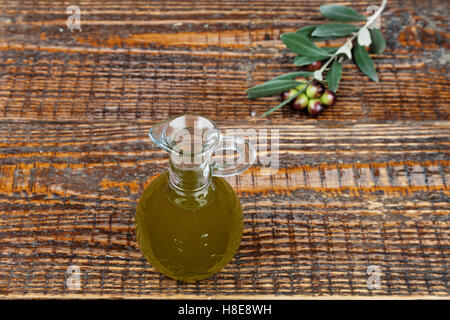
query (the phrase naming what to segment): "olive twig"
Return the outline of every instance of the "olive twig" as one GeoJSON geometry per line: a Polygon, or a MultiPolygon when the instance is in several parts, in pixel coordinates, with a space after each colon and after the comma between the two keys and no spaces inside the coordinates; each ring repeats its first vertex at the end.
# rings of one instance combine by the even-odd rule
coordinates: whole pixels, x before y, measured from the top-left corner
{"type": "MultiPolygon", "coordinates": [[[[333,55],[329,58],[317,72],[321,74],[328,66],[333,60],[335,60],[338,55],[343,53],[339,49],[342,49],[348,46],[351,48],[352,43],[358,35],[359,31],[354,33],[333,55]]],[[[370,27],[369,26],[381,15],[387,3],[387,0],[382,0],[382,4],[381,5],[375,13],[370,17],[368,19],[365,25],[359,29],[370,27]]]]}

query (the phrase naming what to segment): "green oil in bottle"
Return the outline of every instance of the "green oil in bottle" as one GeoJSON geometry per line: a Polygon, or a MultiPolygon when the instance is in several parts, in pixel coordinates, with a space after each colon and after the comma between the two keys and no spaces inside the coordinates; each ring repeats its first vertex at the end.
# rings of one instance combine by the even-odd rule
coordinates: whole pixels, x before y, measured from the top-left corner
{"type": "Polygon", "coordinates": [[[206,278],[218,272],[230,261],[237,251],[242,237],[243,223],[242,212],[239,200],[232,188],[225,179],[218,177],[211,177],[210,183],[201,190],[190,194],[180,194],[171,186],[168,177],[168,171],[159,175],[147,188],[142,195],[137,207],[136,218],[136,234],[138,243],[147,260],[159,271],[171,278],[183,281],[191,282],[206,278]]]}

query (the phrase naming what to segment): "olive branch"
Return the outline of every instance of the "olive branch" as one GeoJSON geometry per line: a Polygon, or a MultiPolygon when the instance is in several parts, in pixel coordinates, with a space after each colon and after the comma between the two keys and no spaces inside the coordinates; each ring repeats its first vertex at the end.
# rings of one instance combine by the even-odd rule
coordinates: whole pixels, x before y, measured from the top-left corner
{"type": "Polygon", "coordinates": [[[377,29],[370,27],[380,16],[387,4],[387,0],[382,0],[382,4],[373,15],[366,17],[350,7],[334,4],[321,6],[320,11],[324,17],[337,22],[327,23],[320,25],[306,26],[294,32],[281,34],[281,39],[290,50],[297,54],[294,60],[294,65],[302,67],[320,61],[325,61],[318,70],[294,72],[279,76],[264,83],[246,90],[248,98],[253,99],[270,96],[292,90],[283,102],[262,114],[263,117],[268,115],[286,105],[293,102],[296,98],[305,93],[307,87],[316,82],[323,82],[327,84],[331,95],[337,91],[342,74],[342,62],[346,59],[353,61],[363,73],[373,81],[379,82],[374,63],[365,47],[369,48],[370,53],[379,54],[383,52],[386,46],[385,40],[381,32],[377,29]],[[350,36],[340,48],[333,47],[318,47],[313,43],[341,38],[350,36]],[[359,22],[365,21],[364,25],[360,27],[348,22],[359,22]]]}

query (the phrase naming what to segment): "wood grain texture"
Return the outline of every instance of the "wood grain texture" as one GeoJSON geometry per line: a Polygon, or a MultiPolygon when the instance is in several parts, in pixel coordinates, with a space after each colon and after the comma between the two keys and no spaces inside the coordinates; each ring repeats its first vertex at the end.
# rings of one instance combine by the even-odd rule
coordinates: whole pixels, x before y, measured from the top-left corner
{"type": "MultiPolygon", "coordinates": [[[[257,116],[278,102],[277,98],[247,100],[243,90],[282,73],[293,71],[292,56],[278,38],[281,33],[323,21],[317,9],[324,1],[80,1],[82,32],[70,32],[66,26],[66,1],[0,1],[0,298],[30,297],[177,298],[213,297],[261,298],[350,297],[449,297],[450,229],[450,144],[448,60],[449,40],[448,3],[444,1],[390,1],[381,23],[389,46],[384,54],[375,56],[380,83],[369,82],[354,66],[345,65],[336,106],[327,109],[317,120],[285,109],[265,119],[257,116]],[[279,169],[271,169],[261,164],[266,145],[253,134],[249,137],[258,148],[258,165],[241,175],[228,179],[240,197],[244,213],[244,235],[238,254],[221,273],[192,285],[167,279],[152,268],[139,251],[134,234],[135,205],[143,189],[167,167],[167,155],[148,140],[147,131],[153,122],[186,112],[199,113],[216,121],[222,129],[266,129],[279,132],[279,169]],[[66,270],[71,264],[81,267],[81,291],[67,289],[66,270]],[[381,269],[381,289],[367,289],[367,266],[378,265],[381,269]]],[[[362,12],[379,1],[333,1],[350,5],[362,12]]]]}
{"type": "Polygon", "coordinates": [[[65,273],[68,265],[77,264],[82,270],[82,295],[166,296],[187,294],[210,295],[281,295],[373,295],[366,285],[368,265],[382,265],[382,289],[375,294],[388,295],[445,295],[448,290],[448,275],[450,227],[448,216],[450,168],[448,147],[450,131],[447,123],[415,125],[352,125],[336,129],[313,126],[269,127],[280,131],[280,169],[271,171],[259,165],[243,174],[229,180],[240,197],[244,212],[244,236],[239,252],[230,264],[219,274],[198,284],[182,284],[165,278],[149,266],[139,251],[134,234],[134,215],[136,202],[144,188],[154,177],[166,168],[168,158],[145,138],[148,123],[83,124],[59,123],[3,123],[1,135],[8,138],[2,149],[0,192],[3,196],[0,203],[1,221],[1,287],[4,294],[13,293],[54,295],[72,293],[65,286],[65,273]]]}
{"type": "MultiPolygon", "coordinates": [[[[57,1],[21,2],[1,1],[0,6],[3,13],[0,42],[2,76],[0,80],[0,113],[5,118],[68,120],[89,119],[109,120],[164,119],[168,116],[188,111],[197,112],[216,119],[241,120],[254,118],[277,103],[277,97],[250,101],[244,95],[245,89],[283,73],[296,70],[292,63],[293,57],[278,38],[281,33],[294,30],[307,24],[321,23],[323,19],[317,9],[321,2],[284,1],[280,3],[267,1],[210,1],[200,2],[154,1],[98,2],[80,2],[82,32],[70,32],[66,26],[66,3],[57,1]]],[[[448,117],[449,110],[448,59],[448,3],[440,1],[391,1],[381,23],[388,42],[388,49],[384,54],[375,57],[381,84],[372,83],[350,64],[345,66],[338,98],[340,104],[322,114],[321,121],[339,122],[343,121],[366,122],[418,120],[437,120],[448,117]]],[[[275,114],[265,121],[289,122],[310,121],[308,117],[286,110],[275,114]]],[[[363,12],[378,1],[356,1],[352,5],[363,12]]]]}

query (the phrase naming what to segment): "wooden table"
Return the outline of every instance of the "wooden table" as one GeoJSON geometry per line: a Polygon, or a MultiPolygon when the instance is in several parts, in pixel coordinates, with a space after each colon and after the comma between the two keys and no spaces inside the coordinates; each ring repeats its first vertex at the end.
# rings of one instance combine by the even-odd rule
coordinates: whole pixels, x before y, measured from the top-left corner
{"type": "MultiPolygon", "coordinates": [[[[381,83],[370,82],[353,65],[345,65],[337,105],[326,110],[317,120],[285,109],[263,119],[259,115],[277,103],[277,97],[250,101],[243,90],[280,74],[297,70],[292,64],[293,56],[279,39],[281,33],[323,21],[317,7],[326,1],[83,1],[73,2],[81,7],[81,31],[66,28],[68,1],[0,1],[0,294],[2,298],[33,297],[130,298],[252,298],[449,297],[450,231],[450,147],[448,56],[449,48],[448,1],[389,1],[381,23],[389,49],[375,58],[381,83]],[[145,261],[136,243],[134,224],[136,202],[147,183],[167,168],[167,155],[148,140],[147,131],[152,123],[186,112],[199,113],[216,121],[221,128],[279,129],[280,171],[268,171],[260,164],[230,181],[240,197],[244,213],[244,236],[237,256],[217,275],[194,284],[179,283],[161,275],[145,261]],[[80,266],[80,291],[67,288],[66,271],[70,265],[80,266]],[[380,267],[380,288],[368,289],[368,266],[380,267]]],[[[362,12],[379,1],[335,1],[352,6],[362,12]]]]}

